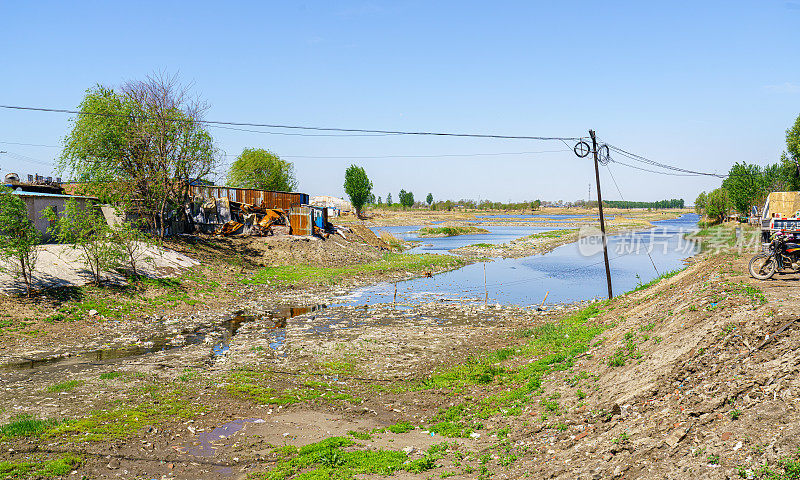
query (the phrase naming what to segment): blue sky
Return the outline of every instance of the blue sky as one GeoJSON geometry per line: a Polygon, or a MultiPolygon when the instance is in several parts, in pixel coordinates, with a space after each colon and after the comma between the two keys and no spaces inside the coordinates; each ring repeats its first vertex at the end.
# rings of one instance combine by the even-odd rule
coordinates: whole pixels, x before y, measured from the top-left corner
{"type": "MultiPolygon", "coordinates": [[[[341,127],[580,137],[593,128],[603,140],[661,162],[698,170],[724,172],[735,160],[763,164],[776,161],[784,147],[784,133],[800,112],[800,1],[556,2],[378,2],[33,2],[0,0],[0,104],[76,108],[85,90],[98,83],[112,87],[158,70],[179,74],[211,106],[205,118],[216,120],[341,127]]],[[[534,199],[585,199],[595,171],[588,159],[579,159],[558,142],[400,137],[312,137],[261,134],[212,128],[213,135],[230,160],[245,147],[265,147],[294,162],[301,192],[342,195],[343,171],[352,162],[363,166],[373,180],[376,196],[411,189],[419,199],[430,191],[438,198],[489,198],[500,201],[534,199]],[[551,152],[530,154],[452,157],[457,154],[551,152]],[[410,158],[374,158],[394,155],[425,156],[410,158]]],[[[16,144],[58,145],[69,129],[68,115],[0,110],[1,171],[49,174],[60,149],[16,144]]],[[[699,191],[717,187],[719,179],[653,175],[611,163],[619,192],[604,168],[602,179],[605,198],[636,200],[682,197],[691,202],[699,191]]]]}

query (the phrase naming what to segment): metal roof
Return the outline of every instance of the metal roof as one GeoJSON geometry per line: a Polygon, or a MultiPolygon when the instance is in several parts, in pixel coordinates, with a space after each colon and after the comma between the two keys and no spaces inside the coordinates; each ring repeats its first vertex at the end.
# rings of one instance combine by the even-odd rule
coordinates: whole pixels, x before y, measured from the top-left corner
{"type": "Polygon", "coordinates": [[[60,194],[56,194],[40,192],[31,192],[27,191],[13,190],[11,193],[21,196],[39,197],[58,198],[67,198],[95,200],[100,200],[95,197],[80,196],[60,194]]]}

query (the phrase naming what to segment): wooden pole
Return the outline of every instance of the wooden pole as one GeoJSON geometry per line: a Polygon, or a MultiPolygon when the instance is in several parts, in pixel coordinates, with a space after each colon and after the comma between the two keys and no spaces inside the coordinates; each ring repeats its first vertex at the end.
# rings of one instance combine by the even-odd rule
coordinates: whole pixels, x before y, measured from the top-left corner
{"type": "Polygon", "coordinates": [[[599,213],[602,237],[604,258],[607,282],[608,297],[609,299],[613,298],[612,286],[612,282],[609,262],[607,248],[607,242],[603,209],[603,204],[600,183],[598,154],[595,130],[588,130],[592,140],[592,146],[596,178],[597,193],[599,213]]]}

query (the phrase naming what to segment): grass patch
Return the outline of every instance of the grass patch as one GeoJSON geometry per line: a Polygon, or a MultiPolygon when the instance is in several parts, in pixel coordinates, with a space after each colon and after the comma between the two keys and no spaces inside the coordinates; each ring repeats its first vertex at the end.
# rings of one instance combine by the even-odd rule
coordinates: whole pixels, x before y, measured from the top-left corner
{"type": "Polygon", "coordinates": [[[57,384],[52,385],[47,388],[47,392],[52,393],[66,392],[74,389],[81,385],[83,382],[79,380],[71,380],[57,384]]]}
{"type": "Polygon", "coordinates": [[[291,478],[309,480],[321,480],[325,479],[350,480],[362,475],[381,475],[388,476],[398,471],[406,471],[410,473],[421,473],[436,467],[435,463],[441,456],[437,453],[428,453],[422,458],[410,462],[407,454],[401,451],[375,450],[344,450],[356,443],[345,437],[333,437],[299,448],[293,447],[285,448],[280,451],[284,456],[270,472],[251,474],[249,478],[255,480],[282,480],[291,478]]]}
{"type": "Polygon", "coordinates": [[[640,283],[632,290],[625,293],[632,293],[647,289],[655,285],[661,281],[672,277],[685,270],[685,268],[666,272],[662,274],[650,281],[644,284],[640,283]]]}
{"type": "Polygon", "coordinates": [[[102,380],[112,380],[120,377],[124,375],[122,372],[112,371],[110,372],[105,372],[100,374],[99,378],[102,380]]]}
{"type": "Polygon", "coordinates": [[[46,429],[42,432],[42,437],[72,437],[77,441],[102,441],[128,437],[143,427],[171,420],[192,418],[204,411],[205,407],[192,403],[189,399],[193,394],[184,390],[167,390],[164,385],[149,385],[135,390],[132,396],[137,399],[137,403],[127,403],[117,402],[116,408],[94,411],[86,418],[70,419],[46,429]]]}
{"type": "Polygon", "coordinates": [[[555,230],[536,233],[528,236],[524,237],[524,239],[530,239],[553,238],[558,238],[566,236],[578,232],[578,229],[563,229],[559,230],[555,230]]]}
{"type": "Polygon", "coordinates": [[[32,436],[41,434],[49,427],[58,423],[53,420],[48,420],[38,419],[29,415],[19,415],[10,419],[9,423],[0,426],[0,438],[18,437],[25,436],[32,436]]]}
{"type": "Polygon", "coordinates": [[[249,279],[242,281],[247,284],[258,285],[270,283],[275,283],[283,285],[294,284],[326,284],[337,278],[353,277],[367,274],[397,271],[409,271],[414,272],[427,271],[433,268],[446,268],[459,267],[465,264],[464,260],[456,257],[447,255],[386,253],[381,260],[374,261],[362,264],[339,267],[317,267],[305,265],[279,266],[262,268],[249,279]]]}
{"type": "Polygon", "coordinates": [[[349,432],[348,430],[348,435],[354,438],[365,441],[372,440],[372,435],[368,433],[364,432],[359,432],[351,430],[349,432]]]}
{"type": "Polygon", "coordinates": [[[236,397],[248,399],[259,404],[287,405],[319,399],[330,402],[340,400],[355,403],[361,403],[361,399],[354,397],[340,389],[342,387],[335,387],[323,382],[307,381],[298,386],[282,389],[278,389],[268,386],[276,383],[271,372],[243,369],[239,369],[229,374],[227,389],[230,394],[236,397]]]}
{"type": "MultiPolygon", "coordinates": [[[[430,430],[448,437],[465,437],[484,426],[479,421],[498,414],[507,415],[519,414],[524,406],[533,403],[536,393],[540,392],[543,378],[555,371],[566,370],[573,366],[575,357],[588,349],[590,341],[607,327],[590,321],[601,313],[597,303],[554,322],[541,325],[527,330],[524,335],[530,338],[528,342],[513,349],[507,348],[488,352],[469,358],[464,362],[451,368],[434,373],[417,388],[447,389],[454,393],[462,393],[475,386],[491,384],[493,393],[479,400],[454,406],[440,411],[431,423],[430,430]],[[515,367],[498,365],[503,361],[518,356],[535,359],[515,367]]],[[[539,402],[543,413],[558,414],[560,409],[556,401],[539,402]]]]}
{"type": "Polygon", "coordinates": [[[420,228],[417,232],[418,237],[444,237],[474,234],[481,234],[490,233],[487,229],[471,226],[445,226],[441,227],[426,227],[420,228]]]}
{"type": "Polygon", "coordinates": [[[81,457],[71,454],[67,454],[55,459],[49,459],[29,460],[21,462],[0,461],[0,479],[37,478],[48,478],[59,477],[67,475],[78,466],[82,461],[81,457]]]}

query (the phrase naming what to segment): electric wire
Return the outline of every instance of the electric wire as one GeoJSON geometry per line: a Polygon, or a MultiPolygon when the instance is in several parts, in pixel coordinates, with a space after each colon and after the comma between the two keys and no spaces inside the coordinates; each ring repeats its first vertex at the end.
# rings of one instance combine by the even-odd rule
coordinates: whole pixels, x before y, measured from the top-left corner
{"type": "MultiPolygon", "coordinates": [[[[326,127],[245,122],[206,120],[199,119],[195,120],[176,118],[165,118],[167,120],[185,123],[199,123],[207,125],[237,126],[271,128],[313,131],[353,133],[366,133],[396,135],[423,136],[458,137],[497,139],[534,140],[577,140],[581,137],[533,136],[461,133],[425,131],[409,131],[355,128],[326,127]]],[[[89,115],[105,117],[116,117],[127,118],[127,115],[101,112],[84,112],[76,110],[10,105],[0,105],[0,108],[15,110],[71,114],[78,115],[89,115]]]]}
{"type": "MultiPolygon", "coordinates": [[[[621,191],[609,166],[610,165],[606,165],[608,172],[611,177],[614,184],[622,200],[625,201],[624,197],[621,191]]],[[[660,276],[660,274],[648,249],[647,248],[646,252],[656,273],[657,276],[660,276]]]]}

